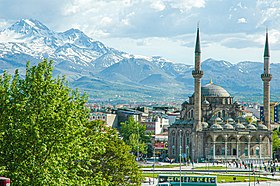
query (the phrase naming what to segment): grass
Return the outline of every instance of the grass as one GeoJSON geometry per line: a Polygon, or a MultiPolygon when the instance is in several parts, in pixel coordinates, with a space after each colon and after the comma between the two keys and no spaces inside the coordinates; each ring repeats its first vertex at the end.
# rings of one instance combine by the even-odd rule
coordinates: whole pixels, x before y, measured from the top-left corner
{"type": "MultiPolygon", "coordinates": [[[[227,175],[218,175],[217,178],[218,183],[225,182],[225,183],[232,182],[247,182],[249,181],[249,177],[247,176],[243,176],[227,175]],[[236,180],[234,181],[233,179],[235,176],[236,180]]],[[[259,181],[263,181],[272,180],[272,179],[264,177],[260,177],[256,176],[255,179],[256,182],[258,178],[259,181]]],[[[250,179],[251,182],[254,181],[254,175],[253,177],[251,174],[250,179]]]]}
{"type": "MultiPolygon", "coordinates": [[[[167,165],[155,165],[155,168],[170,168],[179,167],[180,165],[173,164],[169,164],[167,165]]],[[[154,165],[150,165],[146,166],[140,166],[140,168],[152,168],[153,166],[154,165]]]]}
{"type": "Polygon", "coordinates": [[[210,167],[205,166],[203,167],[195,167],[194,170],[226,170],[227,168],[223,166],[208,166],[210,167]]]}

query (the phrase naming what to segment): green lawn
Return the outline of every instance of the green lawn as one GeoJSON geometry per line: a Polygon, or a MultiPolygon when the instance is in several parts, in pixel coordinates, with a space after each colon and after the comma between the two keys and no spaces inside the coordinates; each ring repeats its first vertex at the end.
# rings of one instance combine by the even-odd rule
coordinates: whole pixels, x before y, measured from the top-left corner
{"type": "MultiPolygon", "coordinates": [[[[175,164],[171,164],[165,165],[167,164],[163,165],[155,165],[155,168],[169,168],[178,167],[181,165],[175,164]]],[[[149,165],[147,166],[140,166],[140,168],[152,168],[153,165],[149,165]]]]}
{"type": "MultiPolygon", "coordinates": [[[[247,182],[249,181],[249,177],[247,176],[242,176],[226,175],[219,175],[217,176],[218,180],[217,179],[218,183],[225,182],[225,183],[230,182],[247,182]],[[236,180],[234,181],[233,179],[235,176],[236,180]]],[[[256,182],[258,178],[259,181],[264,181],[271,180],[273,179],[262,177],[260,177],[256,176],[255,179],[256,182]]],[[[251,182],[254,181],[254,175],[253,177],[251,174],[250,179],[251,182]]]]}
{"type": "Polygon", "coordinates": [[[195,167],[194,170],[226,170],[227,168],[223,166],[207,166],[209,167],[205,166],[203,167],[195,167]]]}

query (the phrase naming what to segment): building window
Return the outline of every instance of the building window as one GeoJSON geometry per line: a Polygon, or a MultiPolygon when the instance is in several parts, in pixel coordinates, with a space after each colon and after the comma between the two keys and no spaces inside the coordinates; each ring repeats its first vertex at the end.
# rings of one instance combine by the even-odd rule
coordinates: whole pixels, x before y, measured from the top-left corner
{"type": "Polygon", "coordinates": [[[222,112],[222,116],[224,119],[225,115],[225,110],[223,110],[222,112]]]}
{"type": "Polygon", "coordinates": [[[187,136],[186,140],[186,144],[189,145],[189,138],[187,136]]]}
{"type": "Polygon", "coordinates": [[[259,153],[259,147],[256,147],[256,153],[255,153],[258,157],[259,153]]]}
{"type": "Polygon", "coordinates": [[[237,155],[237,151],[234,147],[233,151],[233,155],[237,155]]]}
{"type": "Polygon", "coordinates": [[[245,156],[248,156],[248,148],[245,148],[244,151],[245,156]]]}
{"type": "Polygon", "coordinates": [[[225,155],[225,148],[223,146],[222,151],[222,155],[225,155]]]}

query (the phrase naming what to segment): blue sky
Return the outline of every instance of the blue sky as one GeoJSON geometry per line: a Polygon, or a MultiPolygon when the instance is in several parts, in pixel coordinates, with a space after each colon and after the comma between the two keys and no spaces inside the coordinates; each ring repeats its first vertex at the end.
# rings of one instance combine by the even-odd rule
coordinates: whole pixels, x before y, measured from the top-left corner
{"type": "Polygon", "coordinates": [[[199,22],[201,31],[202,59],[204,60],[208,58],[221,59],[235,63],[242,61],[263,61],[263,48],[265,36],[265,30],[268,26],[271,52],[271,62],[280,62],[280,53],[279,49],[280,37],[280,1],[276,0],[192,0],[39,0],[0,0],[0,29],[7,27],[16,21],[22,18],[32,18],[40,21],[52,30],[59,32],[65,31],[71,28],[77,28],[81,30],[86,34],[94,39],[102,42],[111,47],[133,54],[149,56],[161,56],[174,62],[179,62],[189,64],[193,64],[194,54],[194,45],[197,22],[199,22]]]}

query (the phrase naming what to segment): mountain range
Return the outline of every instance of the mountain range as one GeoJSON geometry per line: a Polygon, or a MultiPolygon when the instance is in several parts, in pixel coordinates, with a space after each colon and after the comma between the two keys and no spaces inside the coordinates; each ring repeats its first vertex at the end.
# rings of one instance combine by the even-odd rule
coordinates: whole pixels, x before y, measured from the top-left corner
{"type": "MultiPolygon", "coordinates": [[[[147,57],[134,55],[106,46],[101,41],[96,41],[89,37],[81,31],[77,29],[71,29],[64,32],[56,32],[51,30],[40,22],[33,19],[22,19],[0,32],[0,73],[6,70],[12,74],[16,68],[24,75],[26,61],[36,64],[46,58],[50,59],[54,61],[54,75],[66,75],[71,87],[87,92],[91,101],[115,101],[122,102],[148,101],[181,102],[187,99],[193,93],[193,79],[191,73],[193,66],[181,63],[174,63],[159,56],[147,57]]],[[[202,62],[201,67],[204,72],[202,81],[202,85],[209,83],[211,78],[214,83],[223,87],[233,96],[237,99],[247,101],[255,101],[262,102],[262,86],[261,75],[263,71],[263,63],[246,61],[235,64],[221,60],[215,60],[210,58],[202,62]]],[[[271,65],[271,72],[273,76],[271,83],[271,100],[278,101],[280,96],[279,90],[280,64],[276,63],[271,65]]]]}

